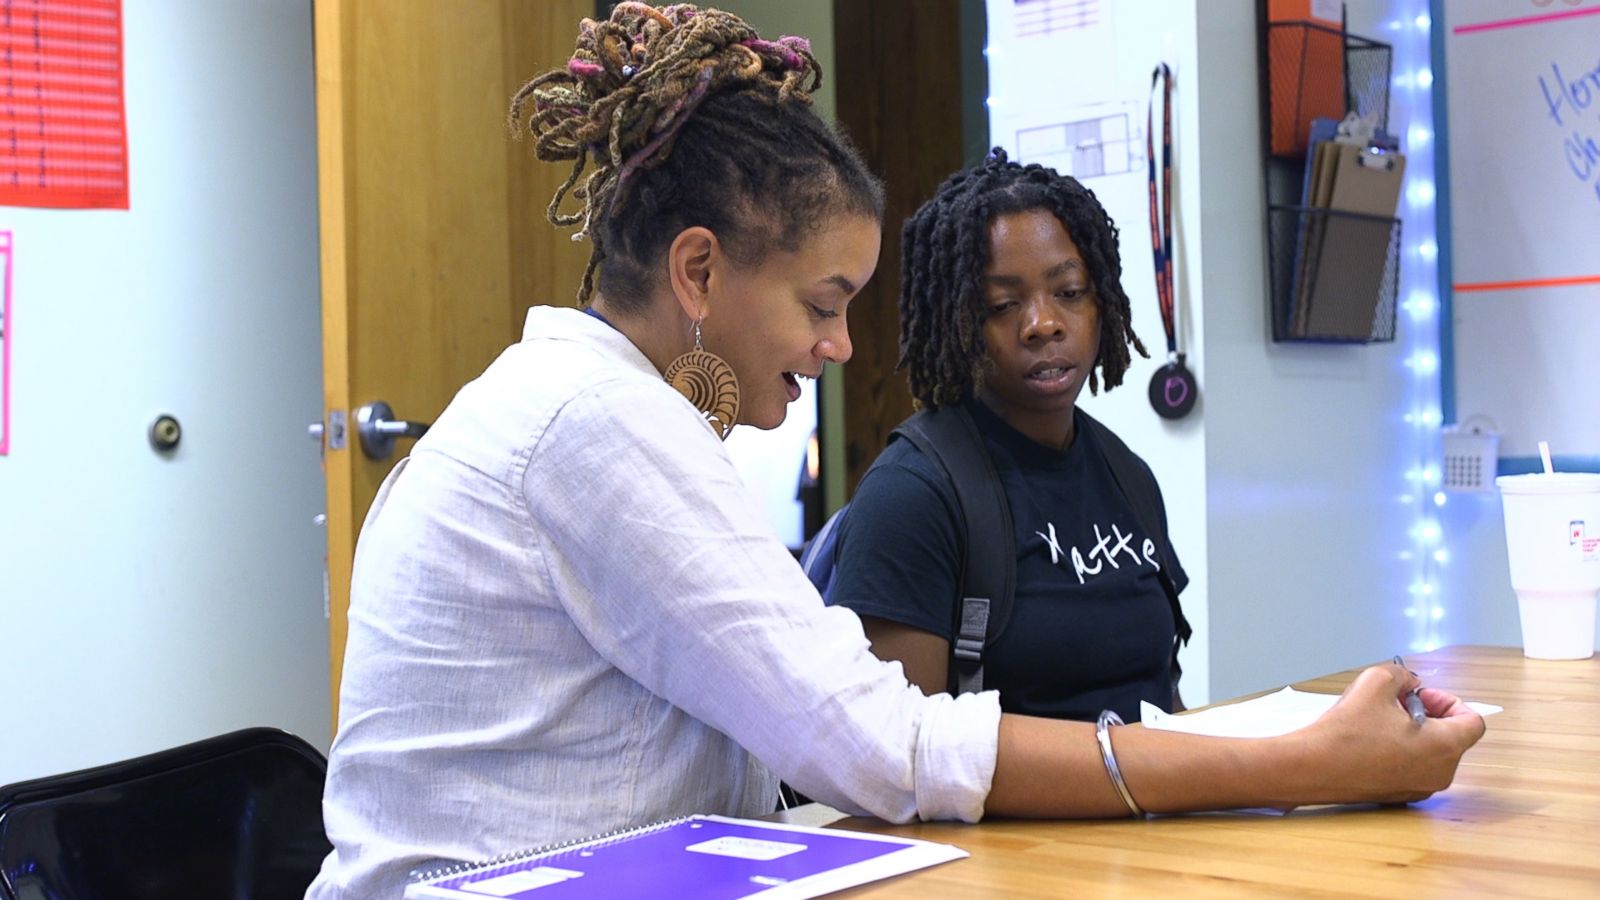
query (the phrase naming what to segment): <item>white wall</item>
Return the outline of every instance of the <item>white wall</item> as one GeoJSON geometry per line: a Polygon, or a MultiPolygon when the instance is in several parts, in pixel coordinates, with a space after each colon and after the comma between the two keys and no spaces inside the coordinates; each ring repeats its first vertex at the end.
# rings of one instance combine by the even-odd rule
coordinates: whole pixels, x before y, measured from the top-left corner
{"type": "MultiPolygon", "coordinates": [[[[1500,497],[1497,491],[1478,494],[1452,494],[1441,516],[1443,538],[1450,560],[1440,571],[1440,601],[1447,614],[1440,624],[1443,643],[1521,646],[1521,634],[1516,597],[1511,586],[1500,497]]],[[[1597,623],[1597,646],[1600,646],[1600,623],[1597,623]]]]}
{"type": "Polygon", "coordinates": [[[0,210],[0,227],[15,230],[12,455],[0,458],[0,683],[4,683],[8,738],[0,743],[0,783],[108,762],[249,725],[282,726],[325,748],[329,731],[328,660],[321,579],[324,535],[311,521],[324,505],[316,448],[304,429],[321,415],[313,77],[309,2],[142,0],[123,4],[132,209],[125,211],[0,210]],[[144,432],[162,411],[178,416],[186,433],[171,459],[153,453],[144,432]]]}
{"type": "MultiPolygon", "coordinates": [[[[1353,346],[1272,344],[1266,314],[1266,275],[1254,3],[1208,3],[1199,23],[1201,127],[1201,231],[1205,235],[1204,312],[1206,341],[1207,515],[1210,549],[1213,693],[1220,698],[1408,653],[1415,625],[1406,615],[1416,574],[1411,531],[1417,512],[1415,491],[1404,476],[1418,453],[1416,430],[1403,420],[1414,396],[1407,329],[1418,327],[1402,315],[1394,343],[1353,346]]],[[[1377,14],[1351,7],[1351,31],[1363,32],[1377,14]]],[[[1392,99],[1391,128],[1405,122],[1404,96],[1392,99]]]]}

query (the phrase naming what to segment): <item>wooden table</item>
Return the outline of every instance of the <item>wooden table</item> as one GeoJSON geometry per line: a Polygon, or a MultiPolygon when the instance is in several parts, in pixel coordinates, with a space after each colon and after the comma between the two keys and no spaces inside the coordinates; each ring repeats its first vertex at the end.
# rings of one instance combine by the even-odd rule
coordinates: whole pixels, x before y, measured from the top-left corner
{"type": "MultiPolygon", "coordinates": [[[[839,819],[836,827],[909,836],[953,844],[971,852],[970,858],[845,892],[842,897],[906,898],[1041,897],[1166,894],[1173,897],[1306,894],[1398,897],[1514,896],[1600,899],[1600,656],[1583,661],[1525,660],[1519,648],[1451,647],[1406,659],[1427,682],[1469,699],[1502,705],[1505,711],[1488,718],[1488,733],[1464,758],[1452,788],[1411,806],[1318,808],[1280,815],[1240,813],[1161,817],[1146,821],[1066,822],[987,821],[975,826],[942,823],[894,826],[872,819],[839,819]]],[[[1337,692],[1357,673],[1353,670],[1297,684],[1300,689],[1337,692]]],[[[808,824],[820,824],[815,809],[808,824]]]]}

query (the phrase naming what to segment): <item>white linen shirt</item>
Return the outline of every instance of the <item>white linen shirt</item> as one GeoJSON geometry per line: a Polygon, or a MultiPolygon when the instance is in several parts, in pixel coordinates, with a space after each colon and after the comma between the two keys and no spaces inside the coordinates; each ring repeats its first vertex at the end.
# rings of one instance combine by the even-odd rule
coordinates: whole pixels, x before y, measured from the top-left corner
{"type": "Polygon", "coordinates": [[[437,858],[480,859],[536,845],[698,812],[751,816],[775,809],[777,773],[801,792],[840,809],[894,820],[980,818],[993,773],[1000,711],[996,694],[924,697],[896,664],[874,658],[854,612],[826,606],[745,491],[724,449],[696,411],[622,334],[579,310],[536,307],[528,315],[524,337],[459,394],[381,488],[364,524],[355,559],[338,731],[330,756],[323,815],[333,848],[308,898],[399,897],[409,869],[437,858]]]}

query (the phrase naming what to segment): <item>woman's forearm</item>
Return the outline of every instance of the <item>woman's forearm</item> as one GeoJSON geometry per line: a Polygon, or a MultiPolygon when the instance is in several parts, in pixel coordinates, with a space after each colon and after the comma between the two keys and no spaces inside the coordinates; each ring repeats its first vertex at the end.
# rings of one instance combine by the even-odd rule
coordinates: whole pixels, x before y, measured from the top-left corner
{"type": "MultiPolygon", "coordinates": [[[[1301,791],[1294,778],[1305,767],[1297,761],[1294,742],[1281,739],[1223,739],[1133,727],[1113,729],[1111,737],[1119,767],[1136,802],[1148,812],[1175,812],[1292,804],[1301,791]]],[[[1092,724],[1008,715],[1002,717],[996,769],[986,809],[988,815],[1051,818],[1092,818],[1128,816],[1129,810],[1112,783],[1103,761],[1092,724]]]]}
{"type": "MultiPolygon", "coordinates": [[[[1307,728],[1275,738],[1219,738],[1133,727],[1112,728],[1111,739],[1118,766],[1135,801],[1146,811],[1163,813],[1253,807],[1287,808],[1318,803],[1404,802],[1422,799],[1450,784],[1463,753],[1483,735],[1484,721],[1456,698],[1441,691],[1421,691],[1430,718],[1419,726],[1402,708],[1397,698],[1416,687],[1416,678],[1397,666],[1377,666],[1363,671],[1331,710],[1307,728]]],[[[1092,724],[1007,715],[1001,719],[996,767],[984,811],[995,816],[1082,818],[1124,816],[1130,813],[1107,772],[1092,724]]]]}

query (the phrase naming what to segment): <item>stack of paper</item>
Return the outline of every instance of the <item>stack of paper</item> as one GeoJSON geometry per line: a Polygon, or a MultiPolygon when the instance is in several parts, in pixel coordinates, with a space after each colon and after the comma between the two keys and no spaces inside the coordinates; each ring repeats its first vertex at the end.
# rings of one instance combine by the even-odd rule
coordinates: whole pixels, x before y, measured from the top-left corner
{"type": "MultiPolygon", "coordinates": [[[[1261,738],[1282,735],[1310,725],[1338,701],[1341,695],[1303,692],[1288,688],[1244,702],[1218,706],[1179,715],[1170,714],[1147,702],[1141,704],[1141,720],[1147,728],[1221,737],[1244,737],[1261,738]]],[[[1468,706],[1484,716],[1502,711],[1501,707],[1490,704],[1470,702],[1468,706]]]]}

